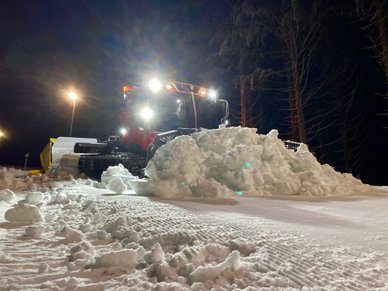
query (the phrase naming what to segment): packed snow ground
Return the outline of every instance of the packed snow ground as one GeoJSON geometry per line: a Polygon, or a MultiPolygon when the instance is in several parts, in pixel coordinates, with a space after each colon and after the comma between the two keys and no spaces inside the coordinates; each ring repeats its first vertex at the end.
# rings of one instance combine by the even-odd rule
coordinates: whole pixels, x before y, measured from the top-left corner
{"type": "Polygon", "coordinates": [[[328,165],[320,165],[304,144],[296,152],[286,149],[274,130],[268,135],[256,135],[253,129],[231,128],[222,130],[213,130],[178,138],[159,149],[147,168],[151,183],[137,179],[121,166],[110,168],[104,173],[100,182],[83,179],[75,179],[61,169],[55,169],[50,174],[30,177],[23,171],[0,168],[0,290],[228,290],[388,290],[388,188],[364,185],[350,175],[338,173],[328,165]],[[158,197],[149,197],[144,195],[154,194],[158,197]]]}
{"type": "Polygon", "coordinates": [[[26,177],[24,172],[2,169],[8,178],[12,176],[17,188],[9,187],[0,191],[0,290],[264,290],[388,290],[388,217],[385,212],[388,207],[388,189],[381,187],[372,192],[340,198],[305,197],[283,196],[265,198],[236,196],[232,199],[204,200],[159,200],[137,195],[132,191],[125,191],[121,196],[110,190],[95,188],[95,182],[84,179],[61,181],[48,177],[26,177]]]}

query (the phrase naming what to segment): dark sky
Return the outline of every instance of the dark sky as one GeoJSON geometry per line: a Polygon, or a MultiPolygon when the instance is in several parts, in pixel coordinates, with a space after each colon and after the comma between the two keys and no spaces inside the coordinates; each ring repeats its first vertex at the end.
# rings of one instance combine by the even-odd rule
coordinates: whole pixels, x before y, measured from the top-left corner
{"type": "Polygon", "coordinates": [[[69,131],[72,106],[64,93],[71,88],[76,89],[82,96],[76,107],[73,136],[105,138],[115,133],[119,124],[118,116],[122,85],[132,82],[144,80],[150,76],[157,75],[176,80],[194,83],[208,83],[212,81],[207,78],[207,72],[213,68],[210,60],[210,40],[218,24],[228,17],[231,5],[226,1],[206,1],[202,0],[182,1],[110,1],[98,1],[78,0],[74,1],[46,0],[29,1],[19,0],[0,0],[0,126],[7,134],[7,139],[0,140],[0,165],[23,165],[25,153],[30,153],[30,165],[38,165],[38,154],[50,137],[68,135],[69,131]]]}

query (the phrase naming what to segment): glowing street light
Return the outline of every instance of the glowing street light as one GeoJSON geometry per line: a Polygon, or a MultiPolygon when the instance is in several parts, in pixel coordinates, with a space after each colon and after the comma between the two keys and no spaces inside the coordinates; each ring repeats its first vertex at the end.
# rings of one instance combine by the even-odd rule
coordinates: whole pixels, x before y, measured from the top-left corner
{"type": "Polygon", "coordinates": [[[78,100],[78,95],[73,91],[69,92],[68,93],[69,100],[70,98],[73,102],[73,106],[71,120],[69,135],[70,138],[72,136],[73,124],[75,111],[76,103],[77,98],[78,100]]]}

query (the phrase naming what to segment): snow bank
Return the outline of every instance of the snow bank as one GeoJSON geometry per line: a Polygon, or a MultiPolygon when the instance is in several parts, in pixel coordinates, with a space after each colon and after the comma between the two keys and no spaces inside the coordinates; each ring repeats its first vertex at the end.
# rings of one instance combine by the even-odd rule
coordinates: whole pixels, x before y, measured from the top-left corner
{"type": "Polygon", "coordinates": [[[188,136],[180,136],[158,149],[154,157],[147,165],[146,173],[150,178],[154,187],[154,194],[161,197],[174,198],[194,197],[209,198],[231,197],[237,195],[242,196],[283,195],[332,196],[349,194],[362,191],[368,191],[368,187],[349,174],[344,174],[337,172],[328,165],[321,165],[303,143],[296,152],[286,148],[284,144],[278,137],[278,131],[272,130],[268,135],[258,135],[255,128],[235,128],[219,129],[204,131],[188,136]]]}

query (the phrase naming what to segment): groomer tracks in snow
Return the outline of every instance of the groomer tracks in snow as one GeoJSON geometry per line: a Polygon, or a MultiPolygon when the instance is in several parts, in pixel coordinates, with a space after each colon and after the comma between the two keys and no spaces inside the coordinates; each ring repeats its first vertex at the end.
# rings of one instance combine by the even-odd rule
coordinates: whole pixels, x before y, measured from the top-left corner
{"type": "Polygon", "coordinates": [[[387,257],[375,251],[368,252],[354,247],[329,247],[312,241],[308,238],[296,233],[281,231],[275,222],[267,219],[234,213],[208,212],[187,209],[164,202],[153,201],[148,198],[131,195],[114,195],[110,192],[85,185],[84,180],[67,184],[63,184],[43,193],[40,201],[35,200],[45,221],[28,226],[13,222],[3,222],[1,229],[0,282],[1,290],[31,290],[35,289],[60,290],[210,290],[300,290],[381,290],[387,289],[388,275],[387,257]],[[43,233],[33,229],[28,232],[25,228],[43,226],[43,233]],[[63,199],[54,199],[60,192],[63,199]]]}

